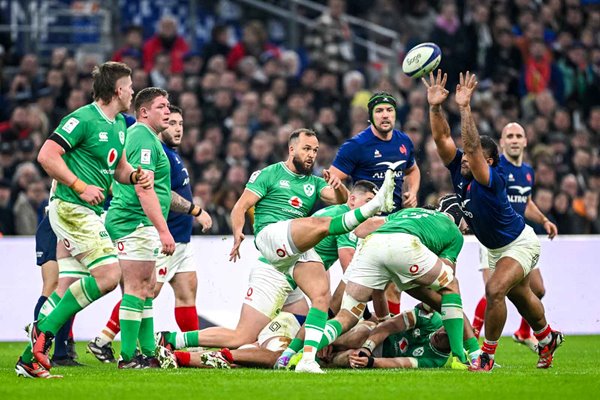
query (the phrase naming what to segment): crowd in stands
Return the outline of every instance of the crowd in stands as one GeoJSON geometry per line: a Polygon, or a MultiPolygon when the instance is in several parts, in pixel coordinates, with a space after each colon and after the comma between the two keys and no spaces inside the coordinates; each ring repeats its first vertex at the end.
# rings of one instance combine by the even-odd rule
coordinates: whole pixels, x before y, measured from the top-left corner
{"type": "MultiPolygon", "coordinates": [[[[303,47],[297,50],[271,42],[263,20],[246,20],[238,40],[226,25],[215,25],[210,42],[197,49],[191,48],[176,21],[167,16],[158,21],[156,33],[144,40],[144,32],[152,27],[128,26],[111,54],[76,58],[64,48],[57,46],[47,60],[30,53],[9,57],[17,60],[13,74],[3,73],[0,88],[0,235],[32,235],[48,201],[49,180],[35,160],[39,148],[63,116],[91,101],[91,72],[95,64],[110,59],[124,62],[132,68],[134,91],[154,85],[170,91],[170,101],[184,110],[185,137],[179,150],[189,170],[194,196],[211,213],[214,223],[211,234],[231,233],[229,214],[252,172],[285,158],[289,133],[299,127],[315,128],[321,140],[315,174],[330,166],[340,144],[369,125],[366,102],[372,92],[382,90],[392,93],[398,100],[397,127],[407,133],[414,142],[422,175],[419,204],[431,202],[440,194],[452,191],[450,176],[437,155],[430,132],[425,88],[422,83],[403,74],[399,68],[377,68],[379,60],[365,59],[351,38],[359,34],[384,46],[392,45],[387,37],[357,31],[347,20],[346,11],[396,32],[401,40],[395,65],[400,66],[404,54],[414,45],[427,40],[439,44],[444,56],[440,68],[449,74],[448,87],[452,94],[460,71],[475,71],[480,83],[472,108],[480,132],[498,139],[502,127],[509,121],[519,121],[525,128],[528,140],[526,161],[536,169],[534,199],[541,210],[558,225],[560,234],[600,234],[599,204],[600,190],[600,3],[593,1],[565,0],[517,0],[413,1],[375,0],[366,7],[352,7],[343,0],[328,0],[327,9],[302,33],[303,47]]],[[[460,139],[459,112],[452,98],[446,104],[453,134],[460,139]]],[[[8,54],[0,48],[0,72],[7,67],[8,54]]]]}

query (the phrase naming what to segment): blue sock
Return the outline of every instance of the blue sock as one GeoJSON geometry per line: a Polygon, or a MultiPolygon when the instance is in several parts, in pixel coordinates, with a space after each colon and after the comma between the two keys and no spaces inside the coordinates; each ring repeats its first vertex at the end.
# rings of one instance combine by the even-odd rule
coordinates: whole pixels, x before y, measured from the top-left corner
{"type": "Polygon", "coordinates": [[[34,309],[34,320],[37,320],[41,308],[45,302],[46,302],[47,298],[46,296],[40,296],[34,309]]]}
{"type": "Polygon", "coordinates": [[[71,317],[59,330],[56,335],[55,340],[54,358],[63,358],[67,357],[67,343],[72,325],[73,321],[73,317],[71,317]]]}

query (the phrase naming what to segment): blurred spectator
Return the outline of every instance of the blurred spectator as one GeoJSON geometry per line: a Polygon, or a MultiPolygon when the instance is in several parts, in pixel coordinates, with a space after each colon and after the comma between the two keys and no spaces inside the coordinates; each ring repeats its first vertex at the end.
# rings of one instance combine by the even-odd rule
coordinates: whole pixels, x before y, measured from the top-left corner
{"type": "Polygon", "coordinates": [[[48,193],[42,180],[38,179],[34,179],[28,183],[25,191],[20,193],[15,202],[13,209],[15,225],[15,233],[18,235],[34,235],[38,224],[43,219],[45,206],[47,205],[48,193]]]}
{"type": "Polygon", "coordinates": [[[557,66],[552,59],[552,56],[548,50],[545,43],[542,39],[535,39],[530,42],[528,55],[525,59],[524,68],[522,75],[522,94],[538,94],[550,88],[556,100],[561,103],[564,98],[563,78],[561,73],[557,66]]]}
{"type": "Polygon", "coordinates": [[[487,52],[485,66],[483,74],[484,78],[492,80],[496,82],[501,81],[507,86],[507,93],[517,96],[519,94],[518,87],[521,69],[523,64],[521,54],[518,49],[513,44],[513,37],[511,31],[504,29],[497,32],[494,43],[491,49],[487,52]]]}
{"type": "Polygon", "coordinates": [[[0,123],[0,142],[10,142],[27,138],[31,132],[31,119],[25,106],[16,106],[11,113],[10,120],[0,123]]]}
{"type": "Polygon", "coordinates": [[[600,234],[600,220],[598,217],[600,202],[600,193],[589,190],[586,190],[581,198],[573,200],[573,208],[577,217],[575,225],[576,234],[600,234]]]}
{"type": "Polygon", "coordinates": [[[202,56],[206,65],[211,58],[216,55],[220,55],[226,58],[230,51],[230,47],[228,43],[229,35],[227,26],[223,25],[215,25],[211,32],[211,40],[203,47],[202,56]]]}
{"type": "Polygon", "coordinates": [[[429,0],[413,0],[415,1],[406,2],[407,12],[403,20],[398,22],[398,26],[403,27],[403,30],[408,37],[406,41],[410,44],[409,48],[415,45],[428,40],[435,25],[436,17],[435,11],[431,6],[429,0]]]}
{"type": "Polygon", "coordinates": [[[166,53],[169,57],[170,72],[179,73],[183,71],[183,56],[189,51],[189,47],[184,38],[177,33],[177,22],[173,17],[165,16],[159,21],[158,32],[144,43],[143,50],[143,66],[145,71],[149,72],[153,70],[157,55],[161,53],[166,53]]]}
{"type": "Polygon", "coordinates": [[[28,161],[19,164],[15,172],[13,177],[12,184],[11,203],[14,204],[21,193],[26,191],[28,186],[30,182],[37,181],[41,179],[40,171],[33,162],[28,161]]]}
{"type": "MultiPolygon", "coordinates": [[[[556,222],[553,218],[551,212],[554,202],[554,194],[552,190],[544,188],[540,188],[535,191],[533,196],[533,200],[541,212],[549,218],[552,222],[556,224],[556,222]]],[[[536,224],[530,221],[535,232],[542,235],[547,233],[542,225],[536,224]]]]}
{"type": "Polygon", "coordinates": [[[351,29],[344,16],[346,4],[346,0],[328,0],[328,8],[315,22],[307,34],[305,40],[305,46],[308,52],[311,63],[321,69],[339,74],[347,72],[351,67],[354,58],[351,39],[352,35],[351,29]]]}
{"type": "Polygon", "coordinates": [[[162,53],[158,53],[155,55],[154,62],[153,66],[150,71],[149,76],[151,86],[159,87],[167,90],[167,84],[171,71],[171,58],[168,53],[162,53]]]}
{"type": "Polygon", "coordinates": [[[11,188],[10,181],[4,178],[0,178],[0,237],[4,235],[11,235],[15,234],[14,226],[13,207],[10,201],[11,188]]]}
{"type": "Polygon", "coordinates": [[[16,157],[15,145],[11,142],[0,142],[0,178],[6,179],[11,181],[18,165],[19,161],[16,157]]]}
{"type": "Polygon", "coordinates": [[[124,56],[130,56],[131,54],[135,54],[139,53],[141,56],[143,52],[143,29],[141,26],[133,25],[127,28],[124,33],[124,45],[114,52],[112,56],[112,61],[123,62],[124,56]]]}
{"type": "Polygon", "coordinates": [[[575,234],[575,229],[576,217],[572,207],[572,198],[567,192],[561,191],[555,195],[553,207],[551,213],[551,220],[556,223],[559,234],[563,235],[568,234],[575,234]]]}
{"type": "Polygon", "coordinates": [[[239,62],[243,59],[249,56],[254,57],[255,61],[263,62],[272,57],[280,57],[280,50],[274,45],[269,43],[267,33],[263,25],[260,21],[254,20],[247,23],[244,27],[241,40],[232,48],[227,56],[227,67],[231,70],[237,70],[239,62]]]}

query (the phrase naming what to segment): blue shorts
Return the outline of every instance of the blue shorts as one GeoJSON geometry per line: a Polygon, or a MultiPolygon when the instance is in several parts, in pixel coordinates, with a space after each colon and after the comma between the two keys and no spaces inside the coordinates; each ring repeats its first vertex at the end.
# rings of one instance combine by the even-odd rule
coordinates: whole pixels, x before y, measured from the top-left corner
{"type": "Polygon", "coordinates": [[[48,216],[45,216],[38,226],[36,232],[36,251],[37,265],[41,266],[49,261],[56,261],[56,256],[57,238],[51,227],[48,216]]]}

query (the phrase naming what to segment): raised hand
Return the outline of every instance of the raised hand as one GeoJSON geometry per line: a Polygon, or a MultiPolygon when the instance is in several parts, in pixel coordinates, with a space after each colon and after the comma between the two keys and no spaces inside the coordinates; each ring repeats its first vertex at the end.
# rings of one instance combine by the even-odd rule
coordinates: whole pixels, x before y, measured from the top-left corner
{"type": "Polygon", "coordinates": [[[448,97],[449,91],[445,89],[447,79],[447,75],[445,72],[442,77],[442,70],[438,68],[437,72],[437,76],[435,78],[433,72],[430,72],[429,77],[429,84],[424,77],[421,79],[424,84],[427,88],[427,99],[430,105],[434,106],[442,104],[446,99],[448,97]]]}
{"type": "Polygon", "coordinates": [[[466,74],[460,73],[460,77],[459,84],[457,84],[456,91],[455,100],[459,107],[467,107],[470,103],[471,97],[478,84],[475,74],[471,74],[467,70],[466,74]]]}

